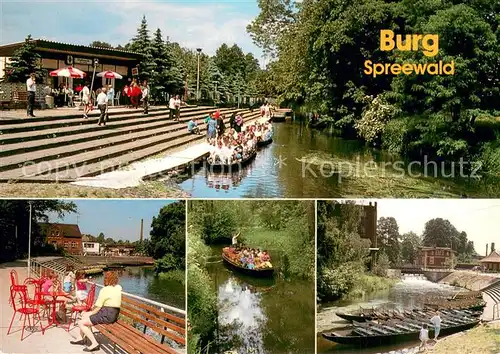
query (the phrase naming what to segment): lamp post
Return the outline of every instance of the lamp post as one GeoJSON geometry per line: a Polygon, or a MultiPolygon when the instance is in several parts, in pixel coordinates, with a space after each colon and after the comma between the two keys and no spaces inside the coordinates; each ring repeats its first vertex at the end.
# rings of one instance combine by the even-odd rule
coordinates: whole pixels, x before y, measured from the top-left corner
{"type": "Polygon", "coordinates": [[[197,82],[196,97],[197,102],[199,99],[199,91],[200,73],[200,60],[202,48],[197,48],[198,57],[197,66],[197,82]]]}
{"type": "Polygon", "coordinates": [[[31,244],[32,224],[32,201],[28,201],[30,209],[29,214],[29,234],[28,241],[29,239],[28,248],[28,278],[30,278],[31,264],[31,244]]]}

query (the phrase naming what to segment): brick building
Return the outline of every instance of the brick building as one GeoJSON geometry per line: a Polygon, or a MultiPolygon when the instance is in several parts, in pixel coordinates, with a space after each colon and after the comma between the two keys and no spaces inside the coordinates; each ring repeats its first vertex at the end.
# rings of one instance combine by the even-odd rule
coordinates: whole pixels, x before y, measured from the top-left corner
{"type": "Polygon", "coordinates": [[[453,268],[455,255],[453,250],[448,247],[419,247],[419,253],[417,259],[417,266],[424,268],[435,268],[446,269],[453,268]]]}
{"type": "Polygon", "coordinates": [[[63,248],[67,252],[71,254],[82,254],[83,250],[82,245],[82,235],[79,228],[77,224],[44,223],[40,225],[42,232],[46,237],[46,242],[53,245],[57,248],[63,248]]]}

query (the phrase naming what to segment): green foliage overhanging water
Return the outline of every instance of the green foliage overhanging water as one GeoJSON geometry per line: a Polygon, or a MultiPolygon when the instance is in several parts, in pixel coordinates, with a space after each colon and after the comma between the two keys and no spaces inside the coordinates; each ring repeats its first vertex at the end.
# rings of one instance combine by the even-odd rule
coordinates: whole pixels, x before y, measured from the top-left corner
{"type": "Polygon", "coordinates": [[[316,111],[345,136],[360,138],[370,144],[416,159],[424,156],[441,161],[456,161],[460,158],[482,164],[482,173],[497,182],[500,171],[498,164],[500,149],[498,145],[500,84],[500,35],[499,2],[486,0],[398,1],[366,0],[350,2],[335,0],[304,1],[298,4],[288,1],[263,0],[259,2],[260,13],[247,29],[256,43],[277,59],[267,66],[269,89],[285,105],[304,107],[307,112],[316,111]],[[376,63],[406,63],[455,62],[455,75],[385,75],[374,77],[364,73],[366,59],[376,63]],[[439,49],[434,57],[426,57],[421,51],[380,50],[380,29],[391,29],[397,34],[439,34],[439,49]]]}
{"type": "Polygon", "coordinates": [[[231,243],[231,239],[234,234],[241,232],[240,242],[253,247],[278,251],[281,255],[280,274],[291,281],[293,277],[312,280],[314,276],[314,264],[315,258],[314,245],[315,209],[313,201],[193,201],[189,202],[188,239],[188,304],[190,329],[188,335],[190,346],[189,353],[207,353],[214,343],[218,315],[215,282],[207,271],[207,264],[213,260],[211,249],[206,245],[227,245],[231,243]]]}

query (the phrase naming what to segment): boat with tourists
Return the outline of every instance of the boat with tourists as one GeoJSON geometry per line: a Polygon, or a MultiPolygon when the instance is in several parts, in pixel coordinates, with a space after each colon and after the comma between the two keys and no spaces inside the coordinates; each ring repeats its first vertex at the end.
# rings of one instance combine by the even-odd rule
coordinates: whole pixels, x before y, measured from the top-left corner
{"type": "Polygon", "coordinates": [[[241,160],[232,162],[233,163],[226,164],[218,162],[214,163],[209,159],[207,159],[207,163],[208,167],[211,171],[218,171],[227,172],[236,171],[240,169],[250,163],[256,157],[257,153],[258,152],[254,151],[242,159],[241,160]]]}
{"type": "Polygon", "coordinates": [[[272,135],[271,137],[265,140],[260,140],[257,142],[257,146],[259,147],[263,147],[268,145],[272,143],[273,142],[272,135]]]}
{"type": "MultiPolygon", "coordinates": [[[[430,322],[430,317],[426,312],[417,312],[391,319],[378,321],[361,322],[353,321],[352,326],[348,329],[334,332],[322,333],[323,338],[341,344],[351,345],[361,347],[369,347],[415,340],[419,339],[419,333],[424,323],[429,324],[429,337],[434,336],[434,328],[430,322]]],[[[441,312],[441,327],[440,336],[447,335],[459,332],[475,327],[480,321],[480,319],[468,315],[465,311],[441,312]]]]}
{"type": "Polygon", "coordinates": [[[236,249],[229,247],[224,247],[222,254],[222,258],[226,265],[235,270],[248,275],[258,277],[272,277],[274,274],[274,269],[269,261],[260,262],[251,267],[246,262],[245,258],[243,263],[238,259],[240,251],[236,253],[236,249]]]}

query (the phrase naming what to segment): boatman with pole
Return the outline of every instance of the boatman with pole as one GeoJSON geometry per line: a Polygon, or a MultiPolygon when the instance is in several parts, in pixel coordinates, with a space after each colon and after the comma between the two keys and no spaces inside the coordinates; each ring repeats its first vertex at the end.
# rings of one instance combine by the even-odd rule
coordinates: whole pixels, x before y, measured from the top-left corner
{"type": "Polygon", "coordinates": [[[237,238],[239,237],[240,233],[239,231],[235,236],[232,237],[232,245],[235,246],[238,244],[237,238]]]}

